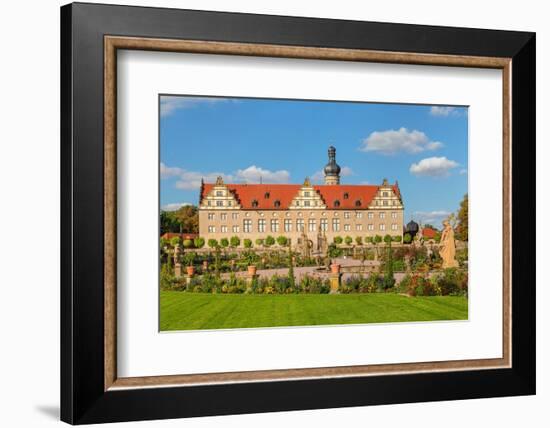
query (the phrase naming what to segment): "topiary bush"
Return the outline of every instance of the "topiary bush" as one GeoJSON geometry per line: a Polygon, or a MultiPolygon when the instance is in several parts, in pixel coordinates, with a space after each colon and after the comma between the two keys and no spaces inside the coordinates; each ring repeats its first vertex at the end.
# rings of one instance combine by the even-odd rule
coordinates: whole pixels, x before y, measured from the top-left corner
{"type": "Polygon", "coordinates": [[[252,241],[249,239],[244,239],[243,244],[245,248],[252,248],[252,241]]]}
{"type": "Polygon", "coordinates": [[[342,244],[343,240],[344,239],[340,236],[335,236],[333,239],[334,244],[338,245],[341,244],[342,244]]]}
{"type": "Polygon", "coordinates": [[[195,248],[200,248],[204,247],[205,243],[205,239],[201,237],[198,237],[194,239],[194,244],[195,248]]]}
{"type": "Polygon", "coordinates": [[[347,235],[344,239],[345,244],[348,245],[352,244],[353,240],[351,236],[347,235]]]}
{"type": "Polygon", "coordinates": [[[241,241],[240,242],[240,238],[237,236],[232,236],[230,239],[230,246],[234,248],[239,246],[241,241]]]}

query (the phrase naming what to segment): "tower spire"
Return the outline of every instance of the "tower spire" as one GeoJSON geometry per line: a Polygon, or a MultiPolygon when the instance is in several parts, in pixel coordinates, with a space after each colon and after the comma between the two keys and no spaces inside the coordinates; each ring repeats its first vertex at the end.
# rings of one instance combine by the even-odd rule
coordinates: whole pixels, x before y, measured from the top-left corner
{"type": "Polygon", "coordinates": [[[340,184],[340,174],[339,176],[341,170],[340,166],[336,162],[336,151],[335,147],[331,146],[328,149],[328,157],[329,161],[327,165],[326,165],[324,169],[325,177],[325,185],[331,185],[340,184]]]}

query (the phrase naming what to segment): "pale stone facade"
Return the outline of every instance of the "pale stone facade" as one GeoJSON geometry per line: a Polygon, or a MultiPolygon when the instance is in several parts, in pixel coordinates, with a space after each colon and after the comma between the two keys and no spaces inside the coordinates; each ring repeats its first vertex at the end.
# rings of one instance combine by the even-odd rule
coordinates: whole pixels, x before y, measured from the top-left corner
{"type": "Polygon", "coordinates": [[[329,148],[329,163],[325,169],[325,185],[312,185],[307,178],[303,185],[239,184],[227,184],[220,178],[213,184],[202,183],[199,207],[199,234],[207,240],[212,238],[218,240],[238,235],[242,247],[244,239],[249,239],[255,244],[256,239],[265,239],[269,234],[275,238],[282,235],[296,243],[303,232],[315,243],[320,233],[331,243],[335,236],[355,238],[359,236],[364,241],[367,236],[403,236],[403,201],[397,184],[390,184],[384,179],[382,185],[341,185],[339,176],[340,168],[335,162],[335,148],[329,148]]]}

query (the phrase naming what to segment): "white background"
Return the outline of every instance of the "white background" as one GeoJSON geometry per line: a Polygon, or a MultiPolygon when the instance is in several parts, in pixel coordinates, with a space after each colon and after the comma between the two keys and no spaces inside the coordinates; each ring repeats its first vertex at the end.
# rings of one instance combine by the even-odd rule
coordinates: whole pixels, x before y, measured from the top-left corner
{"type": "MultiPolygon", "coordinates": [[[[59,72],[59,1],[6,2],[2,10],[2,61],[0,85],[2,115],[0,167],[2,196],[2,209],[0,213],[0,288],[0,322],[2,337],[2,351],[0,355],[1,402],[0,424],[10,427],[40,427],[58,424],[59,358],[59,72]]],[[[352,0],[303,2],[284,0],[259,2],[211,0],[193,1],[125,1],[134,4],[364,20],[537,31],[537,123],[538,229],[538,266],[546,266],[550,253],[543,241],[548,221],[541,215],[550,211],[548,187],[540,184],[550,182],[550,149],[546,143],[550,137],[547,119],[550,115],[548,105],[550,68],[548,61],[550,34],[544,2],[531,0],[482,2],[468,0],[446,4],[440,1],[357,2],[352,0]]],[[[550,369],[548,365],[550,346],[549,315],[545,303],[550,299],[545,274],[539,270],[537,292],[538,396],[324,410],[138,423],[141,426],[215,427],[350,426],[465,427],[489,425],[503,427],[528,426],[547,427],[550,419],[547,409],[550,399],[550,369]]],[[[124,426],[139,426],[133,422],[124,426]]]]}
{"type": "Polygon", "coordinates": [[[117,74],[118,166],[118,284],[118,375],[124,377],[257,370],[493,358],[502,357],[502,261],[497,257],[491,264],[484,263],[485,249],[476,243],[486,240],[491,242],[497,255],[502,252],[502,215],[497,207],[502,207],[502,193],[488,190],[502,188],[502,163],[497,161],[491,169],[486,168],[487,159],[502,159],[502,74],[501,70],[386,64],[352,63],[286,59],[238,57],[138,51],[119,52],[117,74]],[[359,325],[158,333],[158,261],[157,257],[158,187],[158,93],[247,96],[288,98],[469,105],[469,175],[470,229],[469,311],[468,321],[379,324],[359,325]],[[213,349],[223,349],[224,358],[220,360],[218,352],[208,352],[213,349]]]}

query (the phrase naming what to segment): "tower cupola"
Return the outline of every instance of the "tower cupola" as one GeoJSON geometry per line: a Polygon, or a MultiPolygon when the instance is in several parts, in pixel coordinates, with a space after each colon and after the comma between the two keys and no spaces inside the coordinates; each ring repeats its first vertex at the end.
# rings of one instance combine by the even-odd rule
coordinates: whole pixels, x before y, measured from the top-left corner
{"type": "Polygon", "coordinates": [[[328,185],[340,184],[340,174],[341,168],[336,162],[336,149],[331,145],[328,150],[328,155],[329,161],[324,168],[325,180],[325,184],[328,185]]]}

